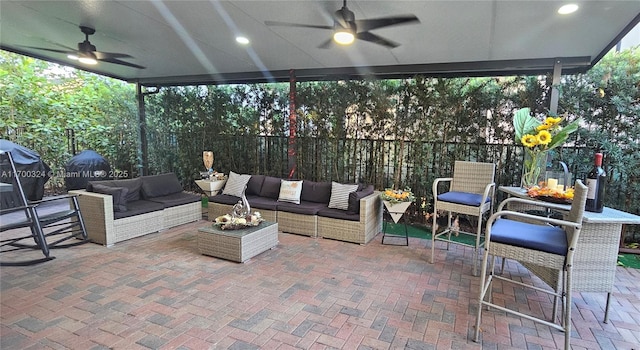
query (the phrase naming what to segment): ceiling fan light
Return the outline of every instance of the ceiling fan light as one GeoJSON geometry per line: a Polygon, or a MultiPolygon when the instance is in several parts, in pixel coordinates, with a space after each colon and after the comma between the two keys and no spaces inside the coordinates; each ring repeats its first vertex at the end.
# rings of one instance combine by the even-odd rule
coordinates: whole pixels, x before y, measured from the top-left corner
{"type": "Polygon", "coordinates": [[[570,14],[577,11],[579,7],[577,4],[570,3],[560,7],[558,10],[558,13],[564,15],[570,14]]]}
{"type": "Polygon", "coordinates": [[[74,60],[79,60],[79,57],[78,56],[73,54],[71,54],[67,55],[68,58],[74,60]]]}
{"type": "Polygon", "coordinates": [[[78,61],[85,64],[94,65],[98,63],[96,59],[92,53],[88,53],[86,54],[81,54],[78,59],[78,61]]]}
{"type": "Polygon", "coordinates": [[[348,45],[353,43],[355,39],[355,37],[353,33],[345,30],[340,30],[342,31],[336,31],[334,34],[333,38],[336,43],[343,45],[348,45]]]}

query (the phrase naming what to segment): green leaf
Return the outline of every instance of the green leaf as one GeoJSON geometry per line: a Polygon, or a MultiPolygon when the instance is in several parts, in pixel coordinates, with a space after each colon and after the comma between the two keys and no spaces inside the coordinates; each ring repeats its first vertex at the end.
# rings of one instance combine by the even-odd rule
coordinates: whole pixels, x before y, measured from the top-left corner
{"type": "Polygon", "coordinates": [[[513,124],[514,126],[516,143],[520,144],[522,137],[526,134],[533,133],[537,126],[542,123],[530,115],[530,108],[522,108],[514,113],[513,124]]]}
{"type": "Polygon", "coordinates": [[[554,136],[552,140],[547,146],[547,150],[553,149],[561,145],[565,142],[568,137],[568,135],[576,131],[579,127],[581,120],[577,119],[572,122],[568,124],[563,128],[554,136]]]}

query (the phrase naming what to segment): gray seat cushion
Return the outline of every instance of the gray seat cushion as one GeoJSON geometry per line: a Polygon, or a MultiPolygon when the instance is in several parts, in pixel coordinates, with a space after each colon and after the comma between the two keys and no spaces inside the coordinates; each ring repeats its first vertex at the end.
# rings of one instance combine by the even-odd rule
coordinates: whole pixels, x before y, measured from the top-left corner
{"type": "Polygon", "coordinates": [[[164,196],[158,197],[149,198],[148,200],[154,202],[162,204],[164,208],[167,208],[197,202],[201,202],[201,196],[196,194],[189,193],[183,192],[175,193],[164,196]]]}
{"type": "Polygon", "coordinates": [[[240,199],[240,197],[238,197],[230,195],[222,194],[217,194],[219,195],[209,197],[209,202],[222,204],[233,205],[237,203],[240,199]]]}
{"type": "MultiPolygon", "coordinates": [[[[251,196],[247,198],[252,209],[260,209],[276,211],[278,204],[283,202],[278,202],[277,199],[261,197],[257,196],[251,196]]],[[[294,205],[296,204],[291,204],[294,205]]]]}
{"type": "Polygon", "coordinates": [[[127,203],[128,210],[124,212],[114,212],[114,219],[119,219],[133,216],[147,213],[155,211],[162,211],[164,208],[163,204],[150,201],[146,200],[139,200],[133,201],[127,203]]]}
{"type": "Polygon", "coordinates": [[[360,214],[351,214],[344,210],[331,208],[327,208],[318,211],[317,215],[319,216],[337,219],[343,220],[354,221],[360,221],[360,214]]]}
{"type": "Polygon", "coordinates": [[[288,212],[292,213],[310,215],[315,215],[321,210],[327,208],[327,204],[323,203],[318,203],[301,201],[300,204],[291,203],[285,202],[278,202],[277,207],[278,211],[288,212]]]}

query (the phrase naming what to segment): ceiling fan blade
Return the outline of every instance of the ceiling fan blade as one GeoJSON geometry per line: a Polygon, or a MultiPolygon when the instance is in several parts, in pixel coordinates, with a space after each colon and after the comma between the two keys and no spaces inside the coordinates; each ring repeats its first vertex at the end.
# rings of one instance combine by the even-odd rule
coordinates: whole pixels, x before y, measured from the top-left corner
{"type": "Polygon", "coordinates": [[[333,26],[321,25],[300,24],[296,23],[281,22],[275,21],[264,21],[265,25],[270,26],[277,26],[294,27],[311,28],[320,29],[324,29],[333,30],[334,28],[333,26]]]}
{"type": "Polygon", "coordinates": [[[133,57],[127,54],[119,53],[103,52],[97,51],[93,51],[93,52],[98,60],[100,60],[112,58],[133,58],[133,57]]]}
{"type": "Polygon", "coordinates": [[[361,32],[356,34],[357,39],[358,39],[371,42],[380,45],[390,48],[394,48],[399,46],[400,44],[381,37],[375,34],[368,32],[361,32]]]}
{"type": "Polygon", "coordinates": [[[22,46],[22,47],[34,49],[39,50],[54,52],[58,53],[71,54],[75,54],[76,52],[77,51],[72,49],[68,50],[65,50],[53,49],[41,47],[26,46],[22,46]]]}
{"type": "Polygon", "coordinates": [[[103,59],[98,59],[99,61],[111,63],[121,65],[127,66],[140,69],[145,69],[146,67],[138,65],[128,62],[124,61],[114,58],[105,58],[103,59]]]}
{"type": "Polygon", "coordinates": [[[324,42],[320,45],[317,47],[323,49],[328,49],[332,47],[333,45],[333,38],[330,38],[324,42]]]}
{"type": "Polygon", "coordinates": [[[371,30],[383,27],[398,25],[403,24],[408,24],[414,22],[420,22],[416,16],[412,15],[403,15],[405,16],[384,17],[382,18],[372,19],[356,20],[355,22],[359,31],[365,32],[371,30]]]}

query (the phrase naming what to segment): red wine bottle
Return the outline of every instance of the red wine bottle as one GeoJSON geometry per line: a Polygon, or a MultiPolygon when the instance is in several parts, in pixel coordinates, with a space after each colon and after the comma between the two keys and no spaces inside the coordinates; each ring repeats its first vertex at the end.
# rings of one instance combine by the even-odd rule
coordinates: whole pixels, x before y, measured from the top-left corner
{"type": "Polygon", "coordinates": [[[602,167],[602,160],[603,156],[602,153],[596,153],[595,156],[594,166],[591,171],[587,174],[586,183],[588,189],[585,210],[592,212],[602,212],[603,210],[604,189],[606,180],[606,174],[602,167]]]}

